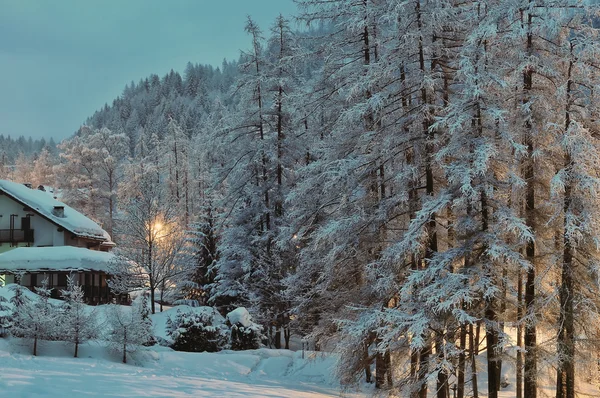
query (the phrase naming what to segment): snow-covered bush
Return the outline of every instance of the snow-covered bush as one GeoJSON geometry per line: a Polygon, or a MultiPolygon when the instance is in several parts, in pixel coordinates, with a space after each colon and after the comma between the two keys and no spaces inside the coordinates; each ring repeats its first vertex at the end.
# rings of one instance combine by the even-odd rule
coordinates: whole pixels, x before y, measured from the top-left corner
{"type": "Polygon", "coordinates": [[[231,340],[230,342],[232,350],[244,350],[261,348],[260,347],[265,340],[265,336],[263,334],[263,327],[253,322],[251,317],[245,307],[240,307],[227,314],[227,323],[231,328],[231,340]]]}
{"type": "Polygon", "coordinates": [[[190,311],[182,311],[178,310],[175,319],[168,319],[167,324],[167,334],[173,341],[172,348],[179,351],[198,352],[216,352],[228,347],[228,338],[229,332],[224,319],[216,310],[210,307],[197,307],[190,311]]]}

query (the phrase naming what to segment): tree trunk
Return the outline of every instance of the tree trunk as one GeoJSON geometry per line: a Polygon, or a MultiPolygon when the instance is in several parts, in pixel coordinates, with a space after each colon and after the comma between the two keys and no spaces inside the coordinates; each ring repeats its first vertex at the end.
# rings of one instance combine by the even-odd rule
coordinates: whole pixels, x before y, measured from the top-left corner
{"type": "Polygon", "coordinates": [[[156,285],[155,287],[152,279],[151,277],[150,282],[150,292],[151,310],[152,314],[155,314],[155,291],[156,285]]]}
{"type": "Polygon", "coordinates": [[[520,270],[518,274],[517,301],[517,343],[516,372],[516,398],[523,398],[523,354],[522,350],[523,348],[523,327],[521,321],[523,317],[524,308],[523,305],[523,278],[520,270]]]}
{"type": "Polygon", "coordinates": [[[156,283],[155,278],[153,272],[155,272],[153,261],[154,259],[153,252],[154,236],[152,236],[152,231],[150,231],[151,237],[148,242],[148,262],[147,266],[148,270],[150,294],[151,310],[152,314],[155,314],[155,295],[156,283]]]}
{"type": "Polygon", "coordinates": [[[161,284],[160,298],[159,311],[162,312],[163,312],[164,293],[166,287],[164,279],[163,282],[161,284]]]}
{"type": "MultiPolygon", "coordinates": [[[[448,398],[448,373],[444,370],[439,370],[437,377],[437,398],[448,398]]],[[[436,354],[440,362],[444,360],[444,354],[443,350],[444,340],[444,335],[442,332],[438,333],[436,331],[435,344],[436,354]]]]}
{"type": "Polygon", "coordinates": [[[126,358],[127,348],[127,328],[124,328],[124,332],[123,349],[123,355],[122,362],[125,363],[127,362],[127,356],[126,358]]]}
{"type": "Polygon", "coordinates": [[[476,325],[475,332],[475,345],[474,349],[475,355],[478,355],[480,351],[480,334],[481,324],[479,320],[476,325]]]}
{"type": "Polygon", "coordinates": [[[467,328],[465,324],[461,324],[460,329],[460,339],[459,346],[460,350],[458,362],[457,377],[457,386],[456,388],[457,394],[456,398],[465,398],[465,368],[466,356],[465,352],[466,348],[466,344],[467,328]]]}
{"type": "Polygon", "coordinates": [[[498,332],[495,326],[496,320],[496,314],[493,308],[493,303],[487,303],[486,318],[491,325],[486,326],[487,363],[488,373],[488,398],[498,398],[497,380],[499,377],[498,372],[499,372],[497,359],[496,358],[496,348],[498,341],[498,332]]]}
{"type": "MultiPolygon", "coordinates": [[[[429,360],[432,349],[431,347],[431,343],[427,343],[420,351],[419,369],[417,374],[418,378],[419,385],[419,389],[418,398],[427,398],[427,393],[428,389],[427,384],[427,376],[429,369],[429,360]]],[[[423,340],[425,341],[429,340],[429,336],[424,336],[423,340]]]]}
{"type": "MultiPolygon", "coordinates": [[[[527,147],[527,157],[524,172],[524,178],[526,183],[525,206],[525,222],[535,236],[535,214],[534,162],[533,126],[529,116],[525,119],[525,143],[527,147]]],[[[525,347],[524,370],[524,397],[529,398],[537,398],[537,332],[535,323],[527,322],[525,326],[524,343],[525,347]]],[[[527,273],[525,289],[525,315],[531,317],[535,312],[535,281],[536,277],[535,262],[535,242],[531,239],[526,246],[526,258],[531,266],[527,273]]],[[[523,104],[527,105],[530,101],[530,97],[533,84],[533,70],[529,66],[523,73],[524,93],[523,104]]],[[[526,55],[531,55],[533,50],[532,13],[527,11],[527,34],[526,55]]],[[[533,0],[528,1],[530,7],[533,0]]]]}
{"type": "Polygon", "coordinates": [[[372,383],[372,375],[368,349],[369,347],[367,342],[366,341],[363,345],[363,355],[362,353],[363,358],[365,374],[366,382],[368,383],[372,383]]]}
{"type": "Polygon", "coordinates": [[[385,359],[387,370],[388,370],[387,375],[387,380],[388,386],[389,388],[393,388],[393,380],[392,369],[391,353],[388,349],[385,353],[385,359]]]}
{"type": "MultiPolygon", "coordinates": [[[[499,322],[500,332],[505,333],[505,326],[504,321],[506,312],[507,302],[507,282],[508,273],[506,268],[503,269],[502,280],[501,287],[502,285],[502,295],[500,312],[500,316],[503,320],[499,322]]],[[[503,362],[502,358],[504,354],[504,348],[500,346],[501,347],[497,347],[498,354],[497,357],[497,367],[498,371],[497,373],[496,388],[499,392],[501,388],[502,376],[502,368],[503,362]]]]}
{"type": "Polygon", "coordinates": [[[469,335],[470,357],[471,365],[472,387],[473,391],[472,398],[478,398],[478,388],[476,356],[477,356],[478,350],[477,346],[478,344],[474,336],[474,331],[473,324],[469,324],[469,335]]]}
{"type": "MultiPolygon", "coordinates": [[[[422,124],[425,141],[425,192],[427,196],[434,196],[434,180],[432,162],[432,156],[434,152],[434,133],[430,130],[433,120],[431,114],[424,115],[422,124]]],[[[429,359],[432,349],[431,342],[428,342],[430,336],[424,336],[425,345],[422,349],[420,355],[420,361],[418,375],[418,380],[420,388],[419,393],[419,398],[427,398],[427,379],[429,371],[429,359]]],[[[427,241],[425,252],[424,267],[438,250],[436,216],[434,212],[430,217],[426,225],[427,241]]],[[[415,6],[417,25],[419,33],[418,44],[419,68],[424,78],[426,74],[425,55],[423,43],[421,7],[421,0],[417,0],[415,6]]],[[[426,85],[422,85],[420,92],[422,106],[426,106],[430,103],[426,85]]]]}
{"type": "Polygon", "coordinates": [[[278,323],[275,327],[276,329],[274,337],[274,345],[276,349],[281,349],[281,325],[278,323]]]}
{"type": "Polygon", "coordinates": [[[78,356],[78,350],[79,342],[76,341],[75,344],[75,348],[74,357],[77,358],[78,356]]]}
{"type": "Polygon", "coordinates": [[[114,215],[115,200],[114,187],[114,181],[113,172],[111,169],[108,174],[110,191],[109,196],[109,221],[108,232],[112,239],[116,239],[113,235],[114,215]]]}
{"type": "Polygon", "coordinates": [[[289,349],[289,345],[291,336],[291,330],[289,326],[290,325],[285,325],[284,330],[285,349],[289,349]]]}
{"type": "Polygon", "coordinates": [[[388,362],[386,361],[385,354],[380,352],[377,352],[375,360],[376,376],[376,382],[375,384],[376,388],[380,389],[384,387],[386,380],[386,376],[390,370],[388,367],[388,362]]]}
{"type": "MultiPolygon", "coordinates": [[[[562,280],[560,288],[560,310],[558,323],[559,329],[557,345],[559,362],[557,370],[557,379],[556,398],[575,398],[575,375],[574,362],[575,358],[574,323],[574,302],[573,298],[574,292],[573,264],[574,250],[567,228],[569,220],[570,206],[572,199],[572,184],[569,179],[565,185],[563,204],[564,219],[563,224],[563,245],[562,280]]],[[[570,108],[572,84],[571,76],[573,65],[573,44],[570,45],[571,57],[569,64],[566,97],[565,122],[565,134],[567,134],[570,124],[570,108]]],[[[564,156],[564,168],[568,170],[571,166],[571,157],[567,151],[564,156]]]]}
{"type": "MultiPolygon", "coordinates": [[[[488,379],[488,398],[498,398],[498,393],[497,382],[500,378],[497,357],[498,332],[497,325],[497,314],[495,309],[496,299],[492,296],[487,299],[485,303],[485,317],[487,322],[486,327],[486,344],[488,379]]],[[[487,196],[484,189],[480,193],[480,200],[482,216],[482,232],[487,234],[489,219],[489,211],[487,203],[487,196]]],[[[491,280],[493,285],[496,285],[496,282],[489,258],[483,261],[488,264],[486,272],[487,276],[491,280]]],[[[481,119],[478,105],[478,114],[479,126],[481,126],[481,119]]]]}
{"type": "MultiPolygon", "coordinates": [[[[411,349],[410,360],[410,370],[411,382],[416,384],[418,381],[419,359],[420,359],[420,350],[416,349],[411,349]]],[[[416,398],[419,396],[417,391],[411,395],[411,398],[416,398]]]]}
{"type": "Polygon", "coordinates": [[[38,338],[37,333],[34,338],[33,352],[33,356],[37,356],[37,348],[38,338]]]}

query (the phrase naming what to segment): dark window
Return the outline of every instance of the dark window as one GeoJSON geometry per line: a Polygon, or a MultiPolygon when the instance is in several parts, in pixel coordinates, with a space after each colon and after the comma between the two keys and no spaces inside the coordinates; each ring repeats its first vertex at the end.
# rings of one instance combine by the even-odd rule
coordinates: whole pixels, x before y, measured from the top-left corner
{"type": "Polygon", "coordinates": [[[58,276],[58,286],[66,286],[67,284],[67,274],[65,273],[59,273],[58,276]]]}
{"type": "Polygon", "coordinates": [[[21,230],[27,230],[31,229],[30,218],[28,217],[22,217],[21,220],[21,230]]]}

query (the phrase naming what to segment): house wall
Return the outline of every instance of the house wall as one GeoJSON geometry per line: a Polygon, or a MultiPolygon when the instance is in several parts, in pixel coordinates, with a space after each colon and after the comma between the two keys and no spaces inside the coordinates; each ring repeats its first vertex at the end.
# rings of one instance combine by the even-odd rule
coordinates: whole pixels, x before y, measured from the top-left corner
{"type": "MultiPolygon", "coordinates": [[[[34,232],[34,241],[33,246],[64,246],[66,241],[65,236],[67,233],[64,231],[59,231],[59,227],[37,214],[30,215],[30,225],[34,232]]],[[[24,206],[5,195],[0,194],[0,229],[10,229],[10,216],[16,213],[15,225],[15,229],[21,229],[21,218],[26,217],[27,214],[33,214],[33,212],[27,212],[23,210],[24,206]]],[[[10,243],[2,243],[0,246],[0,253],[8,250],[12,248],[10,243]]],[[[27,246],[27,244],[19,244],[19,246],[27,246]]]]}
{"type": "Polygon", "coordinates": [[[63,231],[61,232],[59,228],[55,228],[53,231],[53,241],[52,245],[55,246],[64,246],[65,244],[65,232],[63,231]]]}
{"type": "Polygon", "coordinates": [[[85,241],[81,239],[75,238],[70,234],[69,233],[65,233],[64,237],[65,243],[65,245],[69,246],[80,247],[86,248],[87,246],[85,241]]]}

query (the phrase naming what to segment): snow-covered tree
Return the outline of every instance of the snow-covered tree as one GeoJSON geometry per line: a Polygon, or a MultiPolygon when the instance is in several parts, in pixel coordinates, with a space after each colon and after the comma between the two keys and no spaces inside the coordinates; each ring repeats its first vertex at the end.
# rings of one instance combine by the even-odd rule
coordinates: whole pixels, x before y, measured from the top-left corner
{"type": "Polygon", "coordinates": [[[263,324],[275,326],[274,341],[276,348],[281,346],[281,331],[289,322],[289,304],[282,294],[283,288],[282,281],[293,265],[288,244],[278,245],[278,239],[285,215],[284,198],[289,189],[295,156],[294,147],[288,144],[294,141],[292,112],[294,77],[292,56],[293,40],[288,21],[280,16],[273,27],[272,34],[266,49],[262,32],[256,23],[249,17],[245,28],[251,39],[251,49],[244,53],[235,90],[236,106],[231,114],[232,123],[215,134],[215,152],[220,153],[224,161],[214,174],[216,189],[225,192],[217,207],[224,208],[221,230],[219,256],[215,265],[215,282],[211,288],[211,299],[214,303],[228,301],[250,307],[263,324]]]}
{"type": "Polygon", "coordinates": [[[31,173],[31,179],[32,187],[36,188],[41,185],[45,186],[49,185],[54,187],[55,183],[54,167],[57,161],[52,153],[48,149],[44,147],[40,153],[37,156],[33,163],[33,169],[31,173]]]}
{"type": "Polygon", "coordinates": [[[67,202],[82,210],[89,216],[102,223],[111,236],[116,213],[116,202],[121,170],[120,166],[128,152],[129,141],[125,135],[113,132],[107,128],[95,129],[83,126],[75,137],[64,141],[60,145],[61,152],[60,156],[61,162],[57,167],[56,173],[61,187],[64,191],[63,196],[67,202]]]}
{"type": "Polygon", "coordinates": [[[109,305],[106,311],[107,321],[108,328],[106,338],[110,345],[111,349],[122,354],[122,362],[127,364],[127,354],[135,352],[143,345],[148,343],[151,339],[152,335],[152,325],[148,318],[144,319],[145,310],[138,301],[133,307],[125,307],[117,305],[109,305]]]}
{"type": "Polygon", "coordinates": [[[29,300],[23,300],[21,305],[14,305],[15,310],[13,315],[11,332],[14,336],[31,340],[33,345],[32,352],[34,356],[37,355],[39,340],[46,340],[55,337],[57,333],[58,323],[58,312],[49,301],[50,291],[47,287],[47,280],[44,280],[41,287],[36,287],[36,292],[39,297],[29,300]]]}
{"type": "Polygon", "coordinates": [[[15,182],[24,183],[31,183],[33,175],[33,166],[31,157],[26,155],[23,151],[17,157],[14,165],[14,169],[11,177],[15,182]]]}
{"type": "Polygon", "coordinates": [[[60,292],[65,300],[60,318],[60,339],[74,344],[74,357],[78,356],[79,345],[89,340],[94,338],[98,335],[97,318],[95,311],[89,311],[87,306],[84,301],[84,293],[80,285],[75,282],[73,277],[67,276],[67,289],[60,292]]]}
{"type": "Polygon", "coordinates": [[[12,326],[12,322],[13,316],[12,306],[9,302],[4,296],[0,296],[0,336],[3,337],[9,334],[12,326]]]}
{"type": "MultiPolygon", "coordinates": [[[[211,294],[210,290],[215,278],[216,264],[219,256],[218,249],[218,234],[212,201],[209,200],[204,208],[201,208],[201,212],[199,222],[191,224],[192,230],[189,231],[188,243],[189,247],[185,250],[190,252],[191,258],[187,266],[187,270],[182,276],[181,280],[178,284],[181,291],[182,298],[179,302],[194,306],[200,306],[207,305],[211,294]]],[[[226,304],[218,300],[213,304],[219,307],[226,304]]]]}
{"type": "Polygon", "coordinates": [[[116,277],[109,281],[111,288],[121,292],[127,292],[130,287],[138,283],[146,284],[150,292],[151,313],[155,313],[155,293],[159,291],[161,301],[160,308],[169,290],[173,288],[177,276],[183,274],[186,268],[178,261],[185,244],[185,236],[179,225],[177,206],[164,191],[163,187],[154,182],[152,173],[144,173],[140,177],[134,191],[129,192],[129,197],[123,205],[123,213],[118,222],[117,235],[121,242],[118,252],[118,260],[113,266],[113,273],[116,277]]]}

